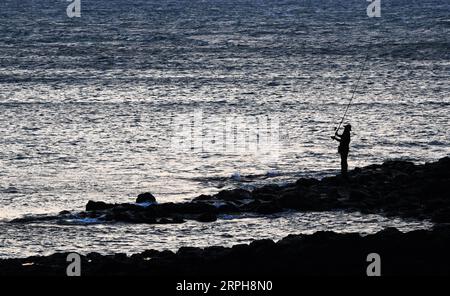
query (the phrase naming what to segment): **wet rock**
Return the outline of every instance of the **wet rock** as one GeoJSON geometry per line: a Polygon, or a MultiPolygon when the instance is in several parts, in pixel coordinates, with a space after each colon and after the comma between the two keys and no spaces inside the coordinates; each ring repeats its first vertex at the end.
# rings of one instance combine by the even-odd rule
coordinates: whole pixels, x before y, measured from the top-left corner
{"type": "Polygon", "coordinates": [[[319,183],[319,180],[311,178],[301,178],[296,181],[296,186],[301,187],[309,187],[313,185],[315,185],[319,183]]]}
{"type": "Polygon", "coordinates": [[[145,193],[139,194],[136,200],[136,203],[154,203],[156,202],[156,198],[150,193],[149,192],[145,193]]]}

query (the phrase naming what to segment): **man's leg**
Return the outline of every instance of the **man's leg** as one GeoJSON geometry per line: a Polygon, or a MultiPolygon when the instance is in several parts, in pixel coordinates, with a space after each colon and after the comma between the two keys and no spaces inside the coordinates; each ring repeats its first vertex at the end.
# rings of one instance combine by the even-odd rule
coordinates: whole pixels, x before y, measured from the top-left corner
{"type": "Polygon", "coordinates": [[[347,161],[348,153],[342,153],[341,156],[341,173],[343,177],[347,177],[348,165],[347,161]]]}

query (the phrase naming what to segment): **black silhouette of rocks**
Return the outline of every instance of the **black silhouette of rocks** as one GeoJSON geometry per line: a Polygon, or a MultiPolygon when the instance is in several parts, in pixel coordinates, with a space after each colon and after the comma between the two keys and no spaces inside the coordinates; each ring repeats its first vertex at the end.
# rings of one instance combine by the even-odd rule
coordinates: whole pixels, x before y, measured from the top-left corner
{"type": "MultiPolygon", "coordinates": [[[[383,276],[400,275],[450,275],[450,227],[442,226],[429,231],[422,230],[404,233],[392,228],[384,230],[372,235],[364,236],[355,233],[339,234],[332,232],[320,232],[310,235],[290,235],[279,241],[263,240],[254,241],[249,245],[236,245],[231,248],[217,247],[199,248],[185,247],[178,250],[178,252],[150,250],[129,256],[124,254],[106,255],[91,253],[82,257],[82,275],[89,276],[120,275],[187,277],[198,276],[253,276],[351,275],[366,276],[366,270],[369,263],[365,260],[370,253],[378,253],[381,257],[381,272],[383,276]]],[[[67,265],[67,254],[56,254],[46,257],[32,257],[24,259],[10,259],[0,260],[0,275],[48,275],[65,276],[67,265]]]]}
{"type": "Polygon", "coordinates": [[[156,198],[150,193],[149,192],[145,193],[139,194],[136,200],[136,203],[152,203],[156,202],[156,198]]]}
{"type": "Polygon", "coordinates": [[[101,211],[110,209],[114,207],[114,206],[101,201],[100,202],[92,201],[88,201],[87,205],[86,206],[86,211],[101,211]]]}

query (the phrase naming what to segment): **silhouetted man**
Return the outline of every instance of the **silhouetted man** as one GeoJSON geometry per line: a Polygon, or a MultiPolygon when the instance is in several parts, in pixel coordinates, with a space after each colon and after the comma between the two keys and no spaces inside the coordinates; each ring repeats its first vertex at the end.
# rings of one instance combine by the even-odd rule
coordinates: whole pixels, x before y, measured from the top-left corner
{"type": "Polygon", "coordinates": [[[341,158],[341,173],[344,178],[347,178],[347,174],[348,166],[347,159],[349,151],[349,146],[351,138],[350,133],[351,129],[351,126],[352,125],[348,124],[344,126],[344,130],[342,134],[340,135],[337,134],[337,130],[335,136],[332,136],[332,139],[336,140],[340,143],[338,149],[338,153],[340,154],[341,158]]]}

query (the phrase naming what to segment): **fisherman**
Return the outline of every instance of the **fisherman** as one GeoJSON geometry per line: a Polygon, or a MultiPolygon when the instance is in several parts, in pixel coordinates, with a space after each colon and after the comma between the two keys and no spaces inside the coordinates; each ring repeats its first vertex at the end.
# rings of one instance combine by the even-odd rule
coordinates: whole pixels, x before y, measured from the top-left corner
{"type": "Polygon", "coordinates": [[[341,174],[343,178],[347,179],[347,174],[348,166],[347,159],[349,151],[349,146],[351,138],[350,134],[351,128],[351,126],[352,125],[348,124],[344,126],[344,130],[342,134],[338,136],[338,131],[337,129],[335,135],[331,137],[333,139],[339,142],[340,142],[338,149],[338,153],[340,154],[341,158],[341,174]]]}

